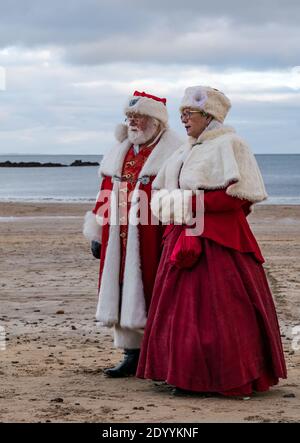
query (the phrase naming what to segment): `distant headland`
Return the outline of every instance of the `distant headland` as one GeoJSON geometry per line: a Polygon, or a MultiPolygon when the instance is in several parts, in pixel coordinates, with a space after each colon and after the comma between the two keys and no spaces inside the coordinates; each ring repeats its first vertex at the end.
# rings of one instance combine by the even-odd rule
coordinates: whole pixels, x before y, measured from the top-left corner
{"type": "Polygon", "coordinates": [[[67,164],[48,162],[44,163],[32,161],[28,162],[12,162],[8,160],[4,162],[0,162],[0,167],[14,168],[19,167],[19,168],[34,167],[67,167],[94,166],[99,166],[100,164],[101,163],[87,161],[77,160],[73,161],[70,165],[65,165],[67,164]]]}

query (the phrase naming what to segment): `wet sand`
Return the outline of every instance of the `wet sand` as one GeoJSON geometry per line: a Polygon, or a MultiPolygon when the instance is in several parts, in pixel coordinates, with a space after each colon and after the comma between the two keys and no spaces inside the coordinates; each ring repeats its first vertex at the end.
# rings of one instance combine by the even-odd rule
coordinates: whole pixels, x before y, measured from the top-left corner
{"type": "Polygon", "coordinates": [[[121,351],[113,349],[110,330],[99,328],[94,319],[97,296],[97,276],[99,262],[91,256],[88,244],[81,234],[82,219],[85,212],[91,206],[86,204],[42,204],[0,203],[0,327],[5,328],[6,340],[6,349],[0,350],[0,422],[43,422],[47,421],[100,422],[263,422],[273,421],[294,422],[300,419],[300,350],[293,350],[292,343],[300,345],[300,340],[296,343],[292,328],[300,324],[300,206],[258,206],[250,218],[252,227],[257,237],[266,260],[265,267],[273,293],[281,326],[288,369],[288,378],[267,393],[254,395],[250,400],[232,399],[217,397],[173,397],[167,384],[130,378],[116,380],[105,378],[101,369],[120,361],[121,351]]]}

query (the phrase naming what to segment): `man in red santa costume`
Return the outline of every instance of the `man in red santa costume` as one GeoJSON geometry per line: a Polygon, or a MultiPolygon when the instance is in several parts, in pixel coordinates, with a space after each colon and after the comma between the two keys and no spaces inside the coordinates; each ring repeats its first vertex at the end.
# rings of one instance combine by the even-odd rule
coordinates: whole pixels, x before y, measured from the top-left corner
{"type": "Polygon", "coordinates": [[[165,99],[142,92],[135,91],[129,98],[124,109],[127,124],[118,126],[116,133],[118,144],[104,157],[100,167],[100,189],[94,209],[85,215],[84,234],[91,242],[93,255],[100,259],[99,288],[99,299],[95,318],[104,325],[114,329],[114,347],[124,349],[124,359],[117,367],[105,369],[104,373],[111,377],[125,377],[135,374],[139,355],[139,351],[151,298],[153,286],[161,252],[161,243],[164,226],[150,223],[151,213],[150,206],[152,183],[162,165],[182,143],[179,137],[168,128],[168,116],[165,99]],[[135,217],[137,197],[142,191],[147,197],[146,209],[149,216],[148,223],[131,222],[135,217]],[[105,223],[105,216],[110,213],[110,223],[105,223]]]}

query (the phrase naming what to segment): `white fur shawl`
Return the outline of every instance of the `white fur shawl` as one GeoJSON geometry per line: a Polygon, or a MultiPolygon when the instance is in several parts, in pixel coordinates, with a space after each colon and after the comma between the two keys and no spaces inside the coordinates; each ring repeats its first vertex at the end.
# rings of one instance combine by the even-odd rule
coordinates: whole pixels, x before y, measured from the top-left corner
{"type": "Polygon", "coordinates": [[[163,166],[153,183],[153,189],[167,189],[170,191],[177,188],[190,190],[205,189],[203,190],[225,188],[231,182],[236,182],[229,186],[226,191],[229,195],[248,200],[254,203],[265,200],[267,196],[262,177],[257,164],[255,157],[246,144],[231,128],[223,126],[224,127],[206,132],[193,145],[190,141],[177,150],[163,166]]]}
{"type": "MultiPolygon", "coordinates": [[[[169,203],[170,197],[178,200],[178,189],[187,191],[208,190],[226,188],[226,193],[231,196],[246,199],[253,203],[260,202],[266,199],[267,195],[261,175],[255,157],[244,141],[235,133],[234,129],[221,125],[217,127],[203,132],[197,140],[190,138],[188,142],[179,148],[163,166],[153,183],[153,189],[161,190],[152,197],[151,207],[154,214],[162,220],[163,206],[169,203]],[[165,195],[169,190],[169,197],[165,195]]],[[[180,213],[177,218],[180,219],[180,213]]]]}

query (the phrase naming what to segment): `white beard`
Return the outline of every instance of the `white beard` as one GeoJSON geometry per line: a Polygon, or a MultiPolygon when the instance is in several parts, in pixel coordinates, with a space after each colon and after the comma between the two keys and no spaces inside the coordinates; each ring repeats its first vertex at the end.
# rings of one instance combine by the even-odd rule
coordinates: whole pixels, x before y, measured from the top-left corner
{"type": "Polygon", "coordinates": [[[146,143],[153,138],[159,126],[159,122],[155,119],[154,118],[150,118],[146,128],[144,131],[140,130],[139,130],[135,127],[128,126],[128,138],[130,142],[136,145],[140,145],[146,143]],[[134,128],[135,130],[132,129],[134,128]]]}

